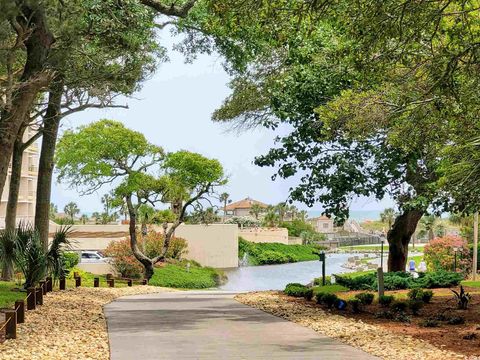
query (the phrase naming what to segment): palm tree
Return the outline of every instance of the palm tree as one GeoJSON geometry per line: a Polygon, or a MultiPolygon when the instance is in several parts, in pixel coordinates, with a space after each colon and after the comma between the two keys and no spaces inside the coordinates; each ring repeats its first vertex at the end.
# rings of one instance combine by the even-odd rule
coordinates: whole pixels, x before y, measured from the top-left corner
{"type": "Polygon", "coordinates": [[[263,222],[269,227],[276,227],[279,221],[279,217],[277,213],[273,211],[268,211],[263,219],[263,222]]]}
{"type": "Polygon", "coordinates": [[[56,204],[50,203],[49,214],[49,219],[51,220],[55,219],[57,212],[58,214],[58,208],[56,204]]]}
{"type": "Polygon", "coordinates": [[[435,228],[439,225],[438,222],[438,217],[437,217],[433,215],[424,215],[421,219],[421,224],[424,228],[424,229],[428,234],[428,239],[429,241],[434,239],[435,235],[435,228]]]}
{"type": "Polygon", "coordinates": [[[101,201],[104,206],[105,214],[106,212],[107,216],[110,216],[110,211],[113,207],[113,202],[114,198],[108,194],[106,194],[102,196],[101,201]]]}
{"type": "Polygon", "coordinates": [[[264,212],[264,208],[258,204],[256,203],[252,204],[252,205],[249,213],[254,216],[257,221],[259,219],[259,215],[264,212]]]}
{"type": "Polygon", "coordinates": [[[291,220],[295,220],[296,219],[299,212],[299,211],[295,205],[291,205],[289,208],[289,209],[291,220]]]}
{"type": "Polygon", "coordinates": [[[395,210],[392,208],[386,208],[380,215],[381,221],[388,224],[388,230],[390,230],[395,219],[396,215],[395,210]]]}
{"type": "Polygon", "coordinates": [[[15,253],[16,245],[16,230],[5,230],[0,233],[0,260],[2,273],[1,274],[1,279],[4,281],[11,281],[13,278],[14,265],[16,258],[16,251],[15,253]]]}
{"type": "Polygon", "coordinates": [[[64,208],[64,210],[65,214],[69,216],[73,224],[75,215],[80,214],[80,210],[75,202],[69,202],[64,208]]]}
{"type": "Polygon", "coordinates": [[[80,218],[81,223],[85,225],[89,218],[88,217],[86,214],[83,214],[80,218]]]}
{"type": "Polygon", "coordinates": [[[231,202],[230,198],[229,200],[230,195],[228,193],[224,192],[225,193],[220,194],[219,200],[223,205],[223,210],[224,214],[223,218],[223,222],[225,222],[226,218],[226,210],[227,204],[231,202]]]}
{"type": "Polygon", "coordinates": [[[279,222],[281,223],[283,222],[288,209],[288,205],[287,207],[286,203],[280,203],[275,206],[278,216],[279,222]]]}
{"type": "Polygon", "coordinates": [[[306,220],[308,216],[308,212],[305,210],[303,210],[298,213],[298,218],[303,221],[307,221],[306,220]]]}

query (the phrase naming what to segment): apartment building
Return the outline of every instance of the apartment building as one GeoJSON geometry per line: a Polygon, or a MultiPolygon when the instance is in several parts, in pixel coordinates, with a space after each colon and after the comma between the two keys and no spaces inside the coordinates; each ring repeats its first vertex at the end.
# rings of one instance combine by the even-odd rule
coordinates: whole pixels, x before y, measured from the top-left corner
{"type": "MultiPolygon", "coordinates": [[[[37,142],[35,142],[24,152],[22,164],[22,172],[19,195],[17,210],[17,221],[32,222],[34,221],[36,197],[36,189],[38,174],[39,147],[37,142]]],[[[8,191],[10,182],[11,170],[11,164],[10,166],[6,184],[0,200],[0,229],[5,226],[6,207],[8,198],[8,191]]],[[[25,132],[24,141],[26,141],[34,135],[34,130],[29,129],[25,132]]]]}

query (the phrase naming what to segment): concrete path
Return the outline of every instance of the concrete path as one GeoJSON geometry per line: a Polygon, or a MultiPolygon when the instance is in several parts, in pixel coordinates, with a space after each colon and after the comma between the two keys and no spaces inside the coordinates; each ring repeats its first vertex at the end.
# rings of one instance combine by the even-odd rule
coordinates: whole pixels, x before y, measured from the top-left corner
{"type": "Polygon", "coordinates": [[[118,299],[105,307],[108,326],[111,356],[111,360],[190,359],[315,359],[375,359],[374,357],[354,348],[322,335],[312,330],[236,302],[233,298],[234,293],[202,291],[204,292],[178,292],[131,296],[118,299]]]}

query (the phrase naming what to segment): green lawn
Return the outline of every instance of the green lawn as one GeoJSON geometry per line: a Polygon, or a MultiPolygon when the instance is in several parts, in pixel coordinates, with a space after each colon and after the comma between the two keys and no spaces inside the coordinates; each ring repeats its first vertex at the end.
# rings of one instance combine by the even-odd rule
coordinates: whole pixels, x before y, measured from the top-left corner
{"type": "Polygon", "coordinates": [[[11,291],[14,289],[20,287],[14,283],[16,282],[8,282],[0,281],[0,308],[13,308],[14,304],[16,300],[21,300],[26,298],[26,293],[18,291],[11,291]]]}
{"type": "MultiPolygon", "coordinates": [[[[358,245],[354,246],[343,246],[338,248],[345,251],[351,251],[349,250],[356,251],[381,251],[381,245],[374,245],[370,246],[366,245],[358,245]]],[[[425,244],[419,244],[414,247],[410,244],[409,247],[409,251],[416,250],[424,251],[423,250],[423,246],[424,248],[425,244]]],[[[384,252],[388,252],[389,251],[389,247],[388,245],[384,245],[384,252]]]]}
{"type": "Polygon", "coordinates": [[[156,286],[187,289],[196,289],[211,288],[220,285],[224,277],[223,273],[215,269],[208,267],[201,267],[193,264],[192,263],[187,271],[186,263],[180,263],[178,264],[167,264],[160,268],[156,268],[153,276],[149,283],[151,285],[156,286]]]}
{"type": "Polygon", "coordinates": [[[320,292],[327,293],[335,293],[348,291],[348,288],[345,287],[341,285],[335,284],[331,285],[319,286],[314,286],[313,289],[314,294],[316,294],[320,292]]]}
{"type": "Polygon", "coordinates": [[[479,288],[480,288],[480,281],[465,280],[460,283],[464,286],[479,288]]]}

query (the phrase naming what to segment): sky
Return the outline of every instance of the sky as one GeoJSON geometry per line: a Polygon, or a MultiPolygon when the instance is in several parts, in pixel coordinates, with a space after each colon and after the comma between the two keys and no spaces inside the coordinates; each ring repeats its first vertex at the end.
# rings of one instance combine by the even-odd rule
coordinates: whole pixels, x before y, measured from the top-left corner
{"type": "MultiPolygon", "coordinates": [[[[167,151],[174,151],[183,149],[200,153],[205,156],[218,159],[222,164],[230,180],[223,190],[230,194],[233,201],[250,197],[269,204],[274,204],[285,201],[288,197],[288,189],[295,184],[295,179],[271,181],[271,176],[275,173],[274,168],[261,168],[253,164],[254,157],[266,153],[274,144],[275,132],[261,128],[242,133],[231,132],[222,125],[211,121],[212,113],[230,93],[228,86],[229,76],[222,68],[222,59],[217,55],[202,55],[192,63],[185,63],[183,55],[169,50],[170,61],[160,65],[153,77],[145,82],[142,89],[133,98],[117,100],[117,104],[128,104],[129,109],[93,109],[72,115],[63,120],[61,130],[70,129],[104,118],[122,121],[127,127],[141,132],[153,143],[161,146],[167,151]]],[[[107,185],[97,193],[89,196],[80,196],[76,189],[68,189],[67,184],[60,184],[55,180],[52,192],[52,201],[61,211],[66,203],[73,201],[77,203],[82,213],[91,213],[95,211],[102,211],[101,196],[111,190],[107,185]]],[[[351,209],[368,211],[382,209],[391,205],[391,201],[387,199],[380,202],[366,198],[353,201],[351,209]]],[[[161,44],[169,48],[174,41],[168,31],[162,31],[160,38],[161,44]]],[[[319,204],[311,209],[320,212],[323,207],[319,204]]],[[[308,209],[303,204],[295,204],[302,209],[308,209]]]]}

